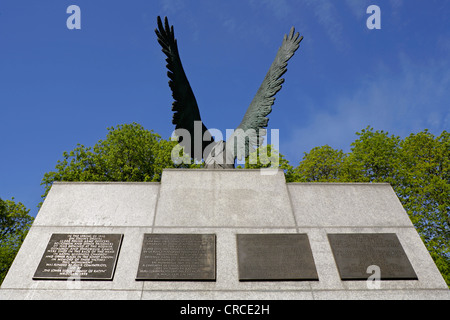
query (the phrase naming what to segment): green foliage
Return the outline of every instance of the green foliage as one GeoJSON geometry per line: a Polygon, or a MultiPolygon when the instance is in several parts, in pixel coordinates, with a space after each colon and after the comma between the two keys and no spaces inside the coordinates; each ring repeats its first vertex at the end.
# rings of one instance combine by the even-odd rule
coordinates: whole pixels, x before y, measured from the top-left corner
{"type": "Polygon", "coordinates": [[[55,171],[45,173],[41,184],[46,187],[43,197],[44,199],[54,181],[160,181],[163,168],[186,167],[196,167],[183,164],[175,165],[171,159],[171,152],[177,142],[162,139],[159,135],[145,129],[137,123],[108,128],[107,139],[98,141],[93,147],[88,147],[78,144],[74,150],[63,153],[63,160],[58,160],[55,171]]]}
{"type": "Polygon", "coordinates": [[[266,145],[258,148],[254,151],[249,154],[246,158],[244,167],[240,166],[236,166],[238,170],[243,168],[248,169],[279,169],[283,170],[285,175],[286,181],[291,182],[294,180],[293,175],[293,167],[289,165],[289,161],[272,146],[274,145],[266,145]]]}
{"type": "Polygon", "coordinates": [[[288,160],[286,160],[282,154],[280,154],[278,150],[274,149],[273,145],[266,145],[258,148],[253,152],[251,152],[245,160],[245,168],[248,169],[274,168],[281,169],[285,172],[292,172],[292,166],[290,166],[288,160]]]}
{"type": "Polygon", "coordinates": [[[29,212],[22,203],[18,202],[19,203],[14,202],[14,198],[11,200],[2,200],[0,197],[0,285],[3,281],[7,272],[15,257],[31,225],[33,218],[28,215],[29,212]]]}
{"type": "Polygon", "coordinates": [[[345,163],[345,175],[344,179],[348,181],[371,182],[392,182],[395,175],[395,171],[398,166],[398,146],[400,138],[396,136],[389,136],[387,132],[381,131],[375,131],[375,133],[372,128],[368,127],[356,133],[359,137],[356,141],[352,143],[351,153],[348,154],[345,163]]]}
{"type": "Polygon", "coordinates": [[[351,152],[346,154],[327,146],[313,148],[294,169],[294,181],[303,182],[317,181],[344,182],[387,182],[391,184],[447,283],[450,287],[450,151],[450,134],[445,131],[437,138],[426,130],[416,134],[412,134],[403,140],[384,131],[376,131],[368,127],[357,133],[358,137],[351,145],[351,152]]]}
{"type": "MultiPolygon", "coordinates": [[[[287,182],[387,182],[391,184],[420,235],[444,278],[450,286],[450,219],[449,215],[450,205],[450,134],[445,131],[437,138],[426,130],[403,139],[383,131],[375,131],[370,126],[357,133],[357,139],[353,142],[349,153],[334,149],[327,145],[314,148],[304,156],[298,166],[293,168],[285,158],[270,145],[262,147],[246,159],[245,167],[253,169],[275,167],[284,170],[287,182]]],[[[200,168],[203,164],[174,164],[171,159],[171,153],[176,143],[162,139],[159,135],[144,129],[139,125],[134,123],[110,128],[105,141],[100,140],[94,147],[86,147],[79,145],[72,151],[63,153],[63,160],[57,162],[56,170],[45,174],[42,183],[46,188],[45,197],[53,181],[160,181],[163,168],[181,167],[186,168],[200,168]]]]}
{"type": "Polygon", "coordinates": [[[293,180],[297,182],[325,182],[323,181],[332,182],[338,181],[342,178],[343,163],[346,155],[340,150],[336,150],[327,145],[313,148],[309,153],[305,153],[303,159],[300,163],[299,166],[294,169],[294,176],[293,180]]]}
{"type": "Polygon", "coordinates": [[[405,208],[446,281],[450,285],[450,134],[445,131],[437,138],[426,130],[416,134],[412,134],[400,143],[399,159],[400,165],[394,188],[402,203],[405,208]]]}

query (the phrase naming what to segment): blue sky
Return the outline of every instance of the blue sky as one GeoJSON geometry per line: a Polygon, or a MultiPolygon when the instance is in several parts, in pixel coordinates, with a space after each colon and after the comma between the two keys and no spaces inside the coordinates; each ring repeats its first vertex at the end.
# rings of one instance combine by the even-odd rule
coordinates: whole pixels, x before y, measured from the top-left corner
{"type": "Polygon", "coordinates": [[[166,16],[174,27],[184,68],[197,99],[203,121],[208,128],[233,129],[238,125],[271,64],[284,35],[293,25],[304,38],[299,49],[289,62],[283,89],[277,94],[268,129],[279,129],[280,149],[294,167],[311,148],[327,144],[334,148],[348,152],[357,132],[369,125],[402,137],[427,129],[437,135],[450,128],[450,1],[444,0],[322,0],[253,0],[225,1],[139,0],[127,1],[45,0],[41,1],[1,0],[0,8],[0,198],[23,202],[35,217],[44,187],[40,185],[44,173],[52,171],[63,152],[73,150],[78,143],[89,146],[106,137],[107,127],[136,122],[168,139],[173,131],[171,106],[172,99],[166,75],[164,56],[154,34],[157,15],[166,16]],[[381,29],[367,29],[366,22],[370,15],[365,12],[369,5],[378,5],[381,10],[381,29]],[[68,30],[66,22],[70,15],[65,12],[71,4],[81,8],[81,29],[68,30]]]}

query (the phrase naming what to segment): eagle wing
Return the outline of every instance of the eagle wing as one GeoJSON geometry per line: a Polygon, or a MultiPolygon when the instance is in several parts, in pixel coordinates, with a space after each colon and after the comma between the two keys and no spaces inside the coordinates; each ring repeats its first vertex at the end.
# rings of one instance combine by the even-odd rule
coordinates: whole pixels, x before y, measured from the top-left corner
{"type": "Polygon", "coordinates": [[[167,64],[169,83],[174,101],[172,105],[173,117],[172,123],[174,124],[176,130],[183,129],[187,130],[190,135],[190,140],[183,136],[182,140],[178,141],[180,145],[184,147],[185,153],[196,159],[201,160],[203,155],[203,151],[213,140],[205,125],[201,122],[201,140],[197,138],[201,144],[201,148],[195,148],[194,129],[196,121],[201,121],[200,112],[195,97],[183,68],[179,54],[177,44],[177,40],[175,39],[173,26],[169,26],[167,17],[164,18],[164,26],[159,15],[157,21],[158,28],[155,31],[159,45],[161,45],[163,53],[167,56],[166,60],[167,64]]]}
{"type": "Polygon", "coordinates": [[[237,128],[227,141],[227,153],[231,152],[234,157],[240,159],[249,155],[250,151],[259,146],[262,142],[262,138],[265,134],[269,119],[266,117],[272,110],[272,106],[275,100],[275,95],[281,88],[284,81],[281,77],[287,70],[287,62],[294,54],[303,38],[299,33],[295,33],[295,29],[293,26],[288,35],[285,35],[282,44],[279,49],[274,60],[261,85],[249,106],[241,122],[237,128]]]}

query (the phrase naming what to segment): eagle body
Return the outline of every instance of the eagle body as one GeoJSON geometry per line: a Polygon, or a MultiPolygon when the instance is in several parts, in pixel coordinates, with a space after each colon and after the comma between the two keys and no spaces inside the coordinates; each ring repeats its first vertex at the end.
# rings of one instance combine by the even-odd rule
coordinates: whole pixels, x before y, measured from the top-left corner
{"type": "Polygon", "coordinates": [[[177,131],[187,133],[184,138],[179,138],[178,142],[191,157],[198,160],[205,159],[205,167],[214,169],[227,168],[234,168],[236,158],[240,160],[248,156],[250,152],[261,145],[268,123],[267,115],[271,113],[276,93],[280,90],[284,80],[282,76],[287,70],[287,62],[294,54],[303,38],[292,27],[288,35],[284,36],[282,43],[261,85],[249,106],[240,124],[226,142],[221,140],[216,142],[201,120],[199,109],[192,89],[185,74],[181,61],[173,26],[169,25],[167,16],[164,20],[164,24],[158,15],[156,33],[158,41],[166,58],[169,82],[173,98],[172,110],[174,113],[172,122],[175,126],[175,133],[178,137],[177,131]],[[200,134],[203,139],[195,139],[200,134]]]}

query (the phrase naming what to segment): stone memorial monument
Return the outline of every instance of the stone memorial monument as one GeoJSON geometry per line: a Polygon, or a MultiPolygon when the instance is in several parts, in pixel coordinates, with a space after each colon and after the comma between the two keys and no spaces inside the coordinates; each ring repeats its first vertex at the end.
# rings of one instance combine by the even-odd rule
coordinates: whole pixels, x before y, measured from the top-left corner
{"type": "Polygon", "coordinates": [[[211,134],[201,120],[199,109],[194,95],[182,66],[174,33],[173,25],[170,27],[166,16],[164,26],[159,16],[157,20],[158,27],[155,31],[159,42],[165,55],[168,69],[169,83],[174,100],[172,107],[174,112],[173,121],[175,125],[175,133],[178,137],[178,142],[184,149],[185,153],[196,159],[205,159],[206,168],[234,168],[236,157],[240,160],[248,156],[250,151],[261,144],[266,132],[266,128],[269,120],[266,116],[272,111],[272,106],[275,100],[274,96],[279,91],[284,80],[282,76],[287,70],[287,62],[294,54],[303,38],[292,27],[288,35],[285,35],[281,45],[271,66],[238,127],[229,138],[227,142],[221,141],[215,142],[211,134]]]}
{"type": "Polygon", "coordinates": [[[55,182],[46,199],[0,289],[0,299],[294,299],[450,299],[450,291],[390,185],[382,183],[286,183],[282,170],[273,175],[261,175],[260,170],[230,169],[165,169],[160,183],[106,182],[55,182]]]}
{"type": "Polygon", "coordinates": [[[130,182],[55,182],[48,194],[0,289],[0,299],[243,299],[450,299],[450,291],[390,185],[382,183],[286,183],[283,171],[233,169],[235,159],[246,156],[251,148],[259,147],[276,92],[280,90],[287,63],[297,49],[302,38],[292,29],[283,42],[270,69],[237,130],[227,142],[214,142],[201,120],[195,99],[182,67],[172,26],[158,18],[157,38],[167,56],[170,84],[175,101],[173,122],[179,134],[180,142],[193,158],[205,159],[207,169],[165,169],[160,183],[130,182]],[[199,129],[205,139],[200,144],[189,138],[199,129]]]}

